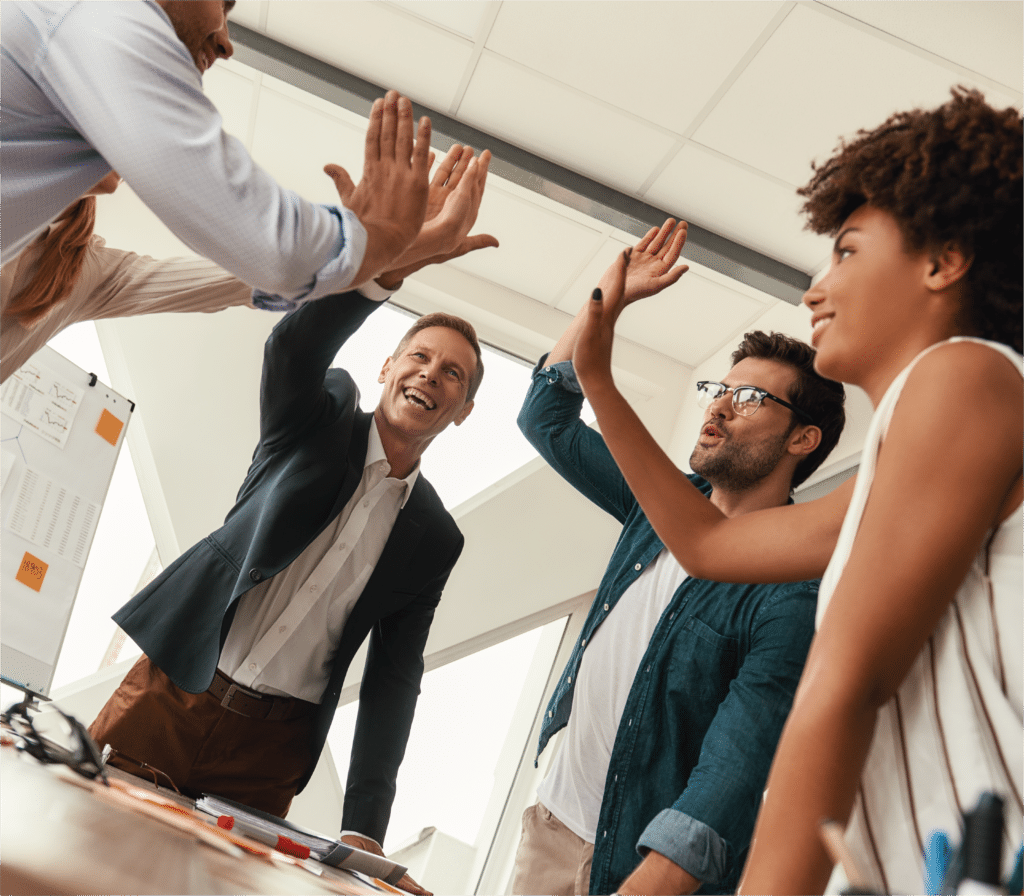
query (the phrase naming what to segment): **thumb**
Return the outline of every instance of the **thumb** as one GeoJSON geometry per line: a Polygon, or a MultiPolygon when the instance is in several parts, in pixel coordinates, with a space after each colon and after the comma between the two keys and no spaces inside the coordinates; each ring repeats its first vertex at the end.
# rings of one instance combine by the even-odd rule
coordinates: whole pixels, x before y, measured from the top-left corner
{"type": "Polygon", "coordinates": [[[348,173],[343,167],[333,164],[324,165],[324,171],[333,181],[343,204],[347,202],[355,190],[355,185],[348,173]]]}

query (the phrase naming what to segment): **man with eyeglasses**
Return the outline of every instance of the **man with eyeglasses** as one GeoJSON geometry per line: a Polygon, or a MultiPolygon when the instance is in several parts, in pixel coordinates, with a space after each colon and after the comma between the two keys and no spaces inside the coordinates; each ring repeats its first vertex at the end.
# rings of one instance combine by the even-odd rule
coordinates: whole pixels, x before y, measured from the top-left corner
{"type": "MultiPolygon", "coordinates": [[[[518,420],[521,430],[557,472],[624,526],[574,649],[545,712],[537,756],[557,731],[566,729],[533,805],[526,810],[513,881],[513,893],[644,893],[735,892],[772,758],[801,673],[814,628],[818,581],[783,584],[727,584],[689,578],[658,538],[617,467],[601,436],[579,420],[583,399],[571,362],[585,308],[537,368],[518,420]]],[[[745,335],[722,382],[698,381],[696,398],[706,414],[690,461],[693,481],[723,513],[731,517],[791,501],[790,492],[817,469],[837,442],[845,421],[843,387],[814,373],[812,347],[783,334],[754,332],[745,335]]],[[[687,227],[671,220],[649,233],[631,252],[625,283],[626,302],[652,295],[677,281],[687,267],[676,265],[687,227]]]]}

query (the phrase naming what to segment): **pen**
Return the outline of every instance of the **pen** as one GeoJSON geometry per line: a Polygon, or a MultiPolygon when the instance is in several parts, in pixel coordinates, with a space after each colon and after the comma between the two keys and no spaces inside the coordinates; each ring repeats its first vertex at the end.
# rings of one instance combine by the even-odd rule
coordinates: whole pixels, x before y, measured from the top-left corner
{"type": "Polygon", "coordinates": [[[239,833],[264,845],[272,847],[283,853],[302,859],[309,859],[311,851],[309,847],[298,843],[285,836],[267,832],[229,815],[220,815],[217,820],[217,826],[225,830],[239,833]]]}
{"type": "Polygon", "coordinates": [[[842,825],[837,821],[826,819],[821,822],[819,830],[820,835],[831,858],[834,863],[840,865],[850,885],[854,892],[869,893],[874,892],[865,875],[861,873],[854,860],[845,841],[845,831],[842,825]]]}

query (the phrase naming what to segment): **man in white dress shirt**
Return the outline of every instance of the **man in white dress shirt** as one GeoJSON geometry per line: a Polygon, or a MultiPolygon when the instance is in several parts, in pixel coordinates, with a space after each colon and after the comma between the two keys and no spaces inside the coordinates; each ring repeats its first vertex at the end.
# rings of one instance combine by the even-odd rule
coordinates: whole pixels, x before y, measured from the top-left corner
{"type": "MultiPolygon", "coordinates": [[[[484,370],[473,327],[459,318],[435,313],[416,322],[381,369],[384,390],[373,414],[358,409],[358,391],[348,372],[330,366],[338,350],[389,293],[372,284],[363,290],[306,303],[284,317],[267,340],[261,392],[260,437],[250,468],[223,526],[188,550],[113,617],[145,652],[89,729],[98,743],[112,746],[112,764],[143,777],[153,768],[186,794],[216,793],[281,816],[310,778],[326,738],[350,662],[363,641],[369,639],[342,818],[345,837],[353,844],[380,854],[423,671],[423,652],[435,608],[464,543],[462,534],[419,468],[420,455],[440,432],[467,419],[484,370]]],[[[424,892],[407,877],[399,884],[412,892],[424,892]]]]}
{"type": "Polygon", "coordinates": [[[3,263],[15,257],[56,217],[115,169],[180,240],[252,287],[254,306],[279,310],[363,284],[386,270],[446,252],[437,229],[423,228],[428,186],[430,121],[422,118],[414,141],[411,103],[393,91],[374,105],[368,131],[363,178],[356,187],[339,167],[330,172],[344,198],[337,206],[316,205],[281,187],[255,164],[241,142],[223,132],[220,114],[203,94],[201,76],[218,59],[233,55],[226,22],[234,0],[150,0],[126,2],[24,2],[1,3],[3,43],[0,52],[0,79],[3,85],[2,143],[3,263]]]}

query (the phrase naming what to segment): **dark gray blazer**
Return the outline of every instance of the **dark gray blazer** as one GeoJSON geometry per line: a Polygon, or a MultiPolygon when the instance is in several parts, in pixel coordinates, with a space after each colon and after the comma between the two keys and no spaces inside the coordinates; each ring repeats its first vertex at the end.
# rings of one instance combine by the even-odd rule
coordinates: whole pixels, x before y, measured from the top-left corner
{"type": "MultiPolygon", "coordinates": [[[[340,347],[379,305],[352,291],[309,303],[284,316],[266,342],[261,390],[260,437],[249,471],[223,526],[186,551],[112,618],[180,688],[196,694],[209,688],[239,597],[292,562],[341,511],[361,479],[372,415],[358,410],[358,390],[348,372],[329,368],[340,347]]],[[[428,481],[420,475],[394,526],[379,561],[345,625],[315,725],[311,764],[299,788],[307,783],[324,744],[350,662],[364,639],[370,637],[341,825],[383,841],[394,797],[397,773],[406,746],[423,669],[423,651],[435,608],[465,540],[428,481]]]]}

